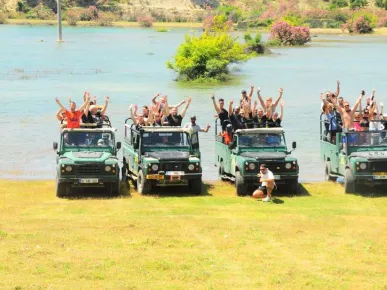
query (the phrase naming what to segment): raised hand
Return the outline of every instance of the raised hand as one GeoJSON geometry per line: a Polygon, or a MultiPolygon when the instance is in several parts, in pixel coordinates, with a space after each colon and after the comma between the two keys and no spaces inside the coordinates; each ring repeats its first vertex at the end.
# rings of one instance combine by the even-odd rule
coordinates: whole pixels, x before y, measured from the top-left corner
{"type": "MultiPolygon", "coordinates": [[[[189,105],[190,104],[192,100],[192,99],[189,95],[188,100],[189,105]]],[[[185,101],[184,100],[184,102],[185,102],[185,101]]]]}
{"type": "Polygon", "coordinates": [[[280,104],[280,105],[283,109],[285,103],[283,100],[280,104]]]}
{"type": "Polygon", "coordinates": [[[259,86],[257,89],[257,93],[259,94],[261,90],[261,88],[259,86]]]}
{"type": "Polygon", "coordinates": [[[72,97],[70,95],[68,98],[69,102],[72,102],[72,97]]]}
{"type": "Polygon", "coordinates": [[[254,85],[252,83],[250,86],[251,89],[254,89],[254,85]]]}
{"type": "Polygon", "coordinates": [[[135,111],[136,110],[138,109],[138,105],[136,103],[134,106],[135,111]]]}
{"type": "Polygon", "coordinates": [[[106,102],[109,102],[110,97],[108,96],[106,96],[105,99],[106,102]]]}
{"type": "Polygon", "coordinates": [[[340,85],[340,80],[337,80],[337,85],[340,85]]]}
{"type": "Polygon", "coordinates": [[[257,105],[257,101],[255,99],[254,103],[254,107],[258,106],[257,105]]]}
{"type": "Polygon", "coordinates": [[[283,88],[280,88],[279,91],[280,94],[284,93],[283,92],[283,88]]]}
{"type": "Polygon", "coordinates": [[[214,92],[211,97],[211,99],[213,99],[214,101],[215,97],[214,92]]]}
{"type": "Polygon", "coordinates": [[[56,104],[57,103],[59,103],[59,101],[58,97],[55,97],[56,104]]]}
{"type": "Polygon", "coordinates": [[[324,93],[320,93],[320,99],[323,101],[325,97],[324,98],[324,93]]]}
{"type": "Polygon", "coordinates": [[[231,99],[230,104],[233,105],[234,103],[233,99],[232,101],[231,99]]]}

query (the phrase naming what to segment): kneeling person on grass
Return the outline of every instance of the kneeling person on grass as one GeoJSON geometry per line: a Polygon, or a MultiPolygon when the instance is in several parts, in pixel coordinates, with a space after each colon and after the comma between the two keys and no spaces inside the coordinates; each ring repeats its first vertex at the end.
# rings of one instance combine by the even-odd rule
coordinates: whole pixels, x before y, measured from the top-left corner
{"type": "Polygon", "coordinates": [[[254,192],[252,196],[254,198],[263,198],[262,200],[266,202],[270,200],[272,192],[276,186],[274,181],[275,179],[273,173],[267,168],[265,164],[261,164],[260,167],[260,174],[258,174],[259,179],[260,177],[261,186],[256,190],[254,192]]]}

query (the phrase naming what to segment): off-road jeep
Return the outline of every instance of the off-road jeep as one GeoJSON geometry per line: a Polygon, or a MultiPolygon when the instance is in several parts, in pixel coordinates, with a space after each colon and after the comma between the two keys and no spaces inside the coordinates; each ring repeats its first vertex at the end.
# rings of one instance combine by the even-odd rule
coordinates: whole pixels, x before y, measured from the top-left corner
{"type": "Polygon", "coordinates": [[[122,173],[123,179],[128,178],[132,180],[140,194],[150,194],[155,187],[172,186],[188,186],[193,193],[200,194],[202,185],[202,169],[200,160],[200,156],[198,134],[179,127],[143,127],[137,128],[133,125],[127,125],[128,119],[125,125],[125,138],[123,150],[123,162],[122,173]]]}
{"type": "Polygon", "coordinates": [[[59,147],[57,142],[53,142],[53,149],[57,151],[56,196],[63,197],[71,193],[73,188],[96,188],[101,187],[105,188],[110,195],[118,195],[120,186],[120,173],[119,161],[117,157],[117,152],[121,146],[120,142],[115,143],[115,128],[95,128],[91,129],[87,128],[71,129],[66,128],[61,130],[59,147]]]}
{"type": "MultiPolygon", "coordinates": [[[[299,169],[297,159],[289,156],[291,152],[287,150],[284,132],[282,128],[262,128],[237,130],[233,134],[233,141],[229,145],[225,145],[223,136],[217,134],[218,126],[216,126],[215,135],[215,166],[218,166],[219,177],[223,180],[227,179],[235,182],[236,190],[237,194],[241,196],[252,193],[257,186],[260,185],[258,176],[260,164],[266,164],[268,168],[275,176],[275,182],[277,186],[291,193],[296,193],[298,189],[298,177],[299,169]]],[[[296,147],[296,142],[293,142],[293,151],[296,147]]]]}
{"type": "Polygon", "coordinates": [[[375,131],[348,131],[344,129],[340,132],[336,133],[334,138],[328,134],[323,120],[320,121],[320,152],[321,156],[325,162],[325,179],[335,181],[337,177],[344,177],[344,185],[345,193],[356,193],[359,189],[359,185],[375,186],[378,185],[387,185],[387,139],[386,131],[377,130],[375,131]]]}

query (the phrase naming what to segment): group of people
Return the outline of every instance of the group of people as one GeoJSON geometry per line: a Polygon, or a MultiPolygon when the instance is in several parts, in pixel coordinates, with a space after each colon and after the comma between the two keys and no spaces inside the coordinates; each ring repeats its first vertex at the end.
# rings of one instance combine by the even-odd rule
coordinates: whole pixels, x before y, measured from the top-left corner
{"type": "Polygon", "coordinates": [[[239,129],[268,128],[280,127],[283,119],[284,105],[284,101],[280,102],[283,94],[283,89],[279,88],[279,95],[274,102],[272,97],[268,97],[264,100],[260,93],[260,88],[257,89],[257,94],[258,100],[255,100],[252,105],[254,90],[254,86],[251,84],[249,94],[248,96],[246,90],[241,90],[241,98],[238,103],[234,105],[234,100],[229,101],[228,111],[225,107],[225,102],[223,98],[219,98],[217,103],[214,95],[211,96],[215,110],[222,126],[222,135],[224,139],[224,143],[228,145],[231,143],[233,132],[239,129]],[[280,106],[280,115],[276,110],[278,103],[280,106]],[[261,107],[257,108],[259,100],[261,107]]]}
{"type": "Polygon", "coordinates": [[[76,104],[69,96],[69,110],[60,102],[58,98],[55,98],[56,102],[60,108],[56,115],[57,119],[61,122],[63,128],[80,128],[82,124],[94,124],[98,128],[102,127],[103,122],[108,118],[105,114],[108,106],[109,100],[108,96],[105,97],[105,102],[103,106],[98,106],[96,96],[91,100],[90,92],[85,92],[84,97],[83,104],[77,109],[76,104]]]}
{"type": "MultiPolygon", "coordinates": [[[[144,126],[166,126],[181,127],[183,119],[193,99],[189,96],[187,100],[183,100],[179,103],[175,105],[170,105],[168,102],[168,96],[163,96],[159,98],[162,94],[158,93],[152,98],[150,106],[146,105],[142,106],[141,112],[138,111],[138,105],[129,105],[129,111],[130,117],[137,128],[144,126]],[[183,105],[185,105],[181,113],[179,115],[179,108],[183,105]]],[[[211,126],[209,124],[204,128],[200,127],[196,122],[196,116],[192,115],[190,118],[190,122],[185,125],[184,128],[191,129],[196,133],[199,132],[207,132],[211,126]]]]}
{"type": "Polygon", "coordinates": [[[329,142],[336,144],[336,133],[341,132],[344,128],[348,131],[364,131],[387,130],[387,114],[383,114],[383,103],[377,104],[375,96],[376,89],[373,89],[372,93],[373,94],[366,99],[366,103],[363,110],[362,103],[366,91],[362,90],[352,109],[349,102],[342,97],[339,97],[340,91],[340,81],[337,81],[337,88],[335,93],[329,92],[320,94],[320,98],[322,102],[322,112],[324,119],[325,130],[324,134],[329,142]]]}

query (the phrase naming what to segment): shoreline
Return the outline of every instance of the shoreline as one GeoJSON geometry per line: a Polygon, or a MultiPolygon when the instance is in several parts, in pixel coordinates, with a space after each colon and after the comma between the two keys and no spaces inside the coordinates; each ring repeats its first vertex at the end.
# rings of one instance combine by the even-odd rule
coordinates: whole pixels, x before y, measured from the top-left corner
{"type": "MultiPolygon", "coordinates": [[[[41,25],[46,26],[55,26],[57,22],[56,20],[49,20],[27,19],[8,19],[4,25],[24,25],[37,26],[41,25]]],[[[202,28],[202,23],[194,22],[154,22],[152,27],[148,29],[159,28],[202,28]]],[[[343,31],[339,28],[311,28],[310,31],[311,34],[325,34],[338,35],[343,34],[350,35],[348,31],[343,31]]],[[[109,27],[136,28],[142,28],[139,23],[135,22],[118,21],[114,22],[112,26],[106,26],[109,27]]],[[[375,35],[382,36],[387,36],[387,26],[382,28],[376,28],[373,33],[369,34],[361,34],[367,36],[371,36],[375,35]]],[[[95,22],[85,21],[78,21],[76,26],[71,27],[103,27],[101,26],[97,26],[95,22]]],[[[253,29],[245,29],[237,30],[235,31],[269,32],[268,29],[253,29]]],[[[64,19],[61,24],[66,27],[70,27],[64,19]]]]}

